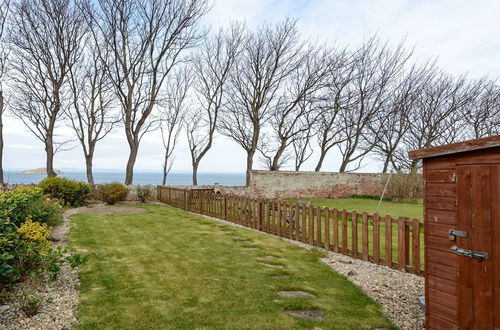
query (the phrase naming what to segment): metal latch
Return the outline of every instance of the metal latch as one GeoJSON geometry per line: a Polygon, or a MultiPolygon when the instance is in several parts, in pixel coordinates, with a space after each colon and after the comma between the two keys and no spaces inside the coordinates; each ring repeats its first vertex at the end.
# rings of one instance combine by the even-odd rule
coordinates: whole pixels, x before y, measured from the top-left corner
{"type": "Polygon", "coordinates": [[[454,229],[450,229],[449,232],[449,240],[453,241],[457,238],[455,237],[467,238],[468,235],[467,232],[463,231],[461,231],[454,229]]]}
{"type": "Polygon", "coordinates": [[[488,253],[484,252],[479,252],[461,248],[459,248],[456,246],[452,246],[451,249],[451,251],[459,255],[460,255],[472,258],[483,259],[488,259],[489,256],[488,253]]]}

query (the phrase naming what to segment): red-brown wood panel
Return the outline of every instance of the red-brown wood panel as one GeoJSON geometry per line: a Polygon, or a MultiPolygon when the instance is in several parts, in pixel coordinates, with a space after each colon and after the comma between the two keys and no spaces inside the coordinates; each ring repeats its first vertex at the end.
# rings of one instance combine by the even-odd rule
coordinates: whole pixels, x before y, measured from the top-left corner
{"type": "Polygon", "coordinates": [[[455,329],[456,327],[456,323],[452,321],[446,320],[440,317],[440,315],[434,314],[430,315],[429,314],[429,319],[430,329],[442,330],[445,329],[455,329]]]}
{"type": "Polygon", "coordinates": [[[453,182],[447,183],[449,182],[429,182],[427,183],[426,194],[429,196],[447,196],[452,197],[456,196],[456,184],[453,182]]]}
{"type": "Polygon", "coordinates": [[[457,292],[456,281],[440,278],[436,276],[433,276],[429,278],[429,282],[428,283],[429,289],[433,289],[439,291],[450,294],[451,295],[457,296],[457,292]]]}
{"type": "Polygon", "coordinates": [[[428,240],[427,241],[426,245],[428,248],[445,250],[446,251],[450,251],[450,249],[454,243],[448,239],[448,235],[444,236],[446,237],[441,236],[437,236],[427,235],[428,240]]]}
{"type": "Polygon", "coordinates": [[[435,223],[448,224],[455,225],[456,223],[456,211],[445,210],[441,210],[429,208],[426,208],[427,217],[426,218],[426,222],[429,223],[435,223]]]}
{"type": "Polygon", "coordinates": [[[451,280],[456,281],[456,267],[452,267],[445,265],[436,263],[432,263],[428,262],[426,272],[430,278],[432,276],[437,276],[437,277],[451,280]]]}
{"type": "Polygon", "coordinates": [[[429,261],[433,263],[440,264],[452,267],[457,267],[457,255],[448,250],[441,250],[429,248],[427,252],[427,257],[429,261]]]}
{"type": "MultiPolygon", "coordinates": [[[[473,323],[473,306],[472,308],[473,295],[472,259],[466,257],[462,257],[458,259],[458,273],[457,286],[459,298],[458,306],[459,322],[460,326],[466,329],[471,328],[473,323]]],[[[471,196],[471,167],[457,167],[457,202],[460,206],[458,212],[457,229],[469,233],[471,232],[472,205],[471,196]]],[[[469,239],[457,237],[457,246],[467,249],[471,249],[471,243],[469,239]]]]}
{"type": "Polygon", "coordinates": [[[494,325],[495,329],[500,329],[500,255],[500,166],[491,166],[491,201],[492,239],[492,257],[491,259],[493,263],[493,277],[494,315],[494,325]]]}
{"type": "Polygon", "coordinates": [[[436,169],[427,171],[426,178],[425,176],[426,181],[430,183],[433,182],[447,182],[451,183],[456,181],[456,170],[454,166],[453,167],[445,169],[436,169]]]}
{"type": "Polygon", "coordinates": [[[427,207],[432,209],[443,210],[455,211],[456,209],[456,198],[453,194],[453,196],[433,196],[426,194],[428,198],[427,199],[427,207]]]}

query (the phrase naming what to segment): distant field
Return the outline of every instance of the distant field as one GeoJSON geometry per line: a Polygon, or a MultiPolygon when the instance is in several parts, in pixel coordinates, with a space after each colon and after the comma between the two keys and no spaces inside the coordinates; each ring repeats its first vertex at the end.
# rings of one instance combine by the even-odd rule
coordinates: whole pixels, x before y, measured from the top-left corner
{"type": "MultiPolygon", "coordinates": [[[[310,203],[317,206],[327,207],[331,209],[335,208],[340,210],[345,209],[348,211],[366,212],[373,215],[377,209],[378,201],[370,199],[350,198],[337,198],[335,199],[309,199],[310,203]]],[[[378,212],[381,216],[389,215],[394,218],[401,217],[408,217],[411,219],[415,218],[416,219],[423,220],[423,204],[421,200],[418,204],[402,203],[398,203],[386,201],[382,201],[380,208],[378,212]]],[[[289,202],[295,203],[299,200],[286,200],[289,202]]]]}

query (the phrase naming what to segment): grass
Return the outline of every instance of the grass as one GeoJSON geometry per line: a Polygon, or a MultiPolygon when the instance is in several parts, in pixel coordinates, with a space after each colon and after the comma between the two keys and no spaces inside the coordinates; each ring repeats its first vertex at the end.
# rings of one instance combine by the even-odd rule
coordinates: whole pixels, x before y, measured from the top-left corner
{"type": "MultiPolygon", "coordinates": [[[[327,207],[331,209],[335,208],[341,210],[345,209],[348,211],[367,212],[368,214],[372,214],[376,213],[377,207],[379,201],[371,199],[351,198],[337,198],[333,199],[311,199],[309,200],[312,205],[327,207]]],[[[382,201],[380,208],[378,212],[381,216],[389,215],[395,218],[402,217],[406,217],[413,219],[423,220],[423,205],[421,201],[415,204],[407,203],[399,203],[387,201],[382,201]]],[[[290,203],[295,203],[299,200],[289,200],[290,203]]]]}
{"type": "Polygon", "coordinates": [[[145,213],[122,215],[77,214],[72,217],[71,247],[88,251],[89,259],[80,272],[81,283],[78,328],[85,329],[251,329],[303,328],[368,329],[383,327],[394,328],[381,313],[380,307],[345,278],[320,262],[321,252],[314,250],[306,250],[271,236],[225,225],[167,206],[147,204],[145,213]],[[284,314],[285,309],[319,309],[325,314],[322,321],[303,320],[284,314]],[[275,293],[281,290],[301,290],[315,294],[316,298],[284,298],[275,293]],[[282,269],[265,267],[258,262],[282,265],[282,269]],[[271,276],[289,274],[289,279],[276,279],[271,276]]]}

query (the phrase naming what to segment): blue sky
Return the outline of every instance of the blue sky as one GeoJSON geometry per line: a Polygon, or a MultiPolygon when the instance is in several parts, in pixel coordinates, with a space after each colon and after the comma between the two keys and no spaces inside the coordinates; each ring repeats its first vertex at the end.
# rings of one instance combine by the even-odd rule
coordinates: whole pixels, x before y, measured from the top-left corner
{"type": "MultiPolygon", "coordinates": [[[[220,25],[227,25],[232,20],[244,20],[249,27],[254,27],[263,22],[276,22],[287,16],[297,18],[300,31],[305,36],[344,46],[349,45],[354,47],[376,33],[381,39],[396,43],[405,38],[408,47],[415,47],[414,56],[422,61],[435,56],[440,66],[457,75],[466,73],[473,78],[489,75],[492,79],[500,77],[500,1],[494,0],[405,0],[254,0],[216,0],[213,9],[205,19],[205,23],[215,28],[220,25]]],[[[32,168],[44,166],[45,158],[42,144],[31,136],[19,121],[9,117],[4,120],[5,141],[4,168],[32,168]]],[[[215,141],[215,145],[200,165],[200,171],[216,171],[243,172],[245,168],[245,153],[235,144],[220,135],[215,141]]],[[[128,150],[122,131],[118,131],[98,144],[93,168],[123,169],[127,160],[128,150]]],[[[153,133],[144,138],[136,165],[137,169],[159,170],[161,166],[162,148],[159,134],[153,133]]],[[[74,149],[56,155],[55,164],[56,168],[84,168],[84,163],[80,148],[76,145],[74,149]]],[[[182,136],[175,154],[174,170],[190,170],[190,159],[184,135],[182,136]]],[[[338,151],[333,149],[325,162],[324,170],[334,171],[338,169],[338,151]]],[[[368,159],[361,171],[374,172],[380,170],[380,163],[368,159]]],[[[313,156],[303,170],[313,170],[317,158],[313,156]]],[[[63,137],[72,133],[61,126],[57,132],[63,137]]]]}

